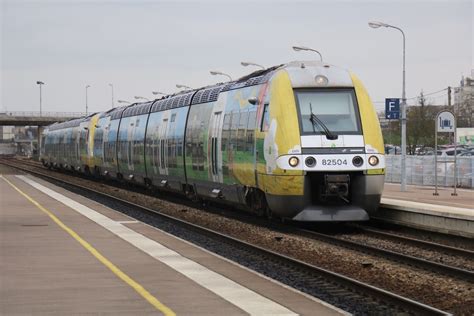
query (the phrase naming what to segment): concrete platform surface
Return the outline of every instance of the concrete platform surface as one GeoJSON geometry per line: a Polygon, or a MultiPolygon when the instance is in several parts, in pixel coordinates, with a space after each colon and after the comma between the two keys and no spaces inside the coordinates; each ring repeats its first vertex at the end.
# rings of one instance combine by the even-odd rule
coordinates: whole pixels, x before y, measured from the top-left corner
{"type": "Polygon", "coordinates": [[[381,202],[381,207],[376,217],[383,220],[401,223],[411,226],[424,228],[430,230],[453,234],[468,237],[474,237],[474,190],[464,189],[457,189],[457,196],[452,196],[453,188],[438,188],[438,196],[432,194],[436,191],[434,187],[408,185],[406,191],[401,192],[399,184],[387,184],[386,182],[381,202]]]}
{"type": "Polygon", "coordinates": [[[263,315],[339,315],[344,313],[328,304],[296,291],[184,241],[112,210],[100,204],[30,176],[3,175],[0,179],[0,315],[98,314],[123,315],[242,315],[246,314],[263,315]]]}
{"type": "Polygon", "coordinates": [[[457,189],[457,196],[452,196],[453,188],[438,188],[438,196],[433,195],[435,188],[430,186],[419,186],[407,185],[407,191],[403,192],[400,191],[400,184],[385,183],[382,199],[400,200],[431,204],[442,206],[450,206],[453,208],[469,209],[474,217],[474,190],[464,189],[457,189]]]}

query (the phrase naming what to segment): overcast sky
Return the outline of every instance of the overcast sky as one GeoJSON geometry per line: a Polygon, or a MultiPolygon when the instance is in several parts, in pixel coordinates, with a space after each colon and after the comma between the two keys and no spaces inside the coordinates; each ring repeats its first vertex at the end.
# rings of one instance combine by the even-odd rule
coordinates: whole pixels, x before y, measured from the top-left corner
{"type": "MultiPolygon", "coordinates": [[[[378,20],[401,27],[406,33],[407,98],[414,97],[422,90],[427,93],[458,85],[462,75],[470,76],[473,65],[473,1],[218,1],[76,1],[46,1],[0,0],[1,46],[0,110],[15,111],[39,111],[39,89],[35,81],[43,80],[43,111],[85,111],[85,86],[89,84],[89,111],[101,111],[111,108],[111,82],[115,91],[115,99],[133,101],[134,96],[153,97],[151,91],[176,92],[176,83],[197,87],[221,81],[226,78],[210,76],[208,70],[220,70],[236,78],[248,73],[251,69],[240,66],[240,61],[251,61],[268,66],[284,63],[293,60],[305,60],[317,58],[315,54],[292,51],[291,45],[303,45],[315,48],[321,52],[326,62],[349,69],[362,79],[374,102],[382,101],[387,97],[400,97],[402,77],[402,35],[397,30],[384,28],[374,29],[368,27],[367,21],[378,20]]],[[[437,104],[446,104],[446,92],[431,95],[428,101],[437,104]]]]}

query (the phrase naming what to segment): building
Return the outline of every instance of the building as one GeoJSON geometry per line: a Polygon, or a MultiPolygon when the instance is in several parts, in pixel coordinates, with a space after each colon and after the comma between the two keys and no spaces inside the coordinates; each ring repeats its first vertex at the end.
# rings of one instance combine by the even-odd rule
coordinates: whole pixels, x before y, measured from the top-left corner
{"type": "Polygon", "coordinates": [[[12,142],[14,138],[13,126],[0,126],[0,142],[12,142]]]}
{"type": "Polygon", "coordinates": [[[459,87],[454,87],[454,108],[457,119],[457,123],[458,127],[474,127],[474,84],[474,70],[471,70],[471,77],[462,77],[459,87]]]}

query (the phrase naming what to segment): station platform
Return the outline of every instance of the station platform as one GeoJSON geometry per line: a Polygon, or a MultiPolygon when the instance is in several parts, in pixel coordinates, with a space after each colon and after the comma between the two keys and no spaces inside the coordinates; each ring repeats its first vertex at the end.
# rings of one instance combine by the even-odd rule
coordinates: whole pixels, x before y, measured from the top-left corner
{"type": "Polygon", "coordinates": [[[292,289],[180,239],[137,221],[100,204],[31,176],[4,174],[0,176],[0,233],[1,259],[0,315],[53,315],[74,314],[129,315],[320,315],[340,315],[346,313],[330,305],[292,289]]]}
{"type": "Polygon", "coordinates": [[[400,184],[385,183],[380,208],[376,218],[386,221],[398,223],[419,228],[467,237],[474,238],[474,190],[464,189],[456,189],[457,196],[453,196],[454,188],[438,187],[438,195],[433,195],[435,188],[428,186],[419,186],[407,185],[407,190],[403,192],[400,189],[400,184]]]}

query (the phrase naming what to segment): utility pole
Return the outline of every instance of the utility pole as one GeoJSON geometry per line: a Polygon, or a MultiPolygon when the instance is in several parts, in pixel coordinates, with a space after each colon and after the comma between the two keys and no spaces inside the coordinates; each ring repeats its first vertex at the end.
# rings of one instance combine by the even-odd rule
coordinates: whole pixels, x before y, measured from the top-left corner
{"type": "Polygon", "coordinates": [[[88,113],[88,89],[90,86],[91,85],[86,85],[85,90],[85,99],[86,113],[86,117],[88,113]]]}
{"type": "Polygon", "coordinates": [[[452,87],[448,86],[448,106],[451,106],[452,102],[451,104],[451,88],[452,87]]]}
{"type": "Polygon", "coordinates": [[[40,118],[42,115],[42,85],[44,85],[44,82],[40,81],[37,81],[36,84],[39,85],[40,93],[39,103],[40,105],[40,118]]]}
{"type": "Polygon", "coordinates": [[[401,190],[402,192],[406,191],[406,137],[407,139],[406,133],[407,113],[406,106],[407,108],[406,99],[406,72],[405,61],[406,51],[405,49],[406,45],[406,41],[405,34],[401,28],[381,22],[372,21],[374,22],[369,22],[369,26],[373,28],[386,27],[395,29],[401,32],[403,39],[403,60],[402,83],[402,91],[401,114],[401,151],[402,149],[401,158],[401,190]]]}
{"type": "Polygon", "coordinates": [[[114,108],[114,87],[112,83],[107,84],[111,87],[111,100],[112,108],[114,108]]]}

